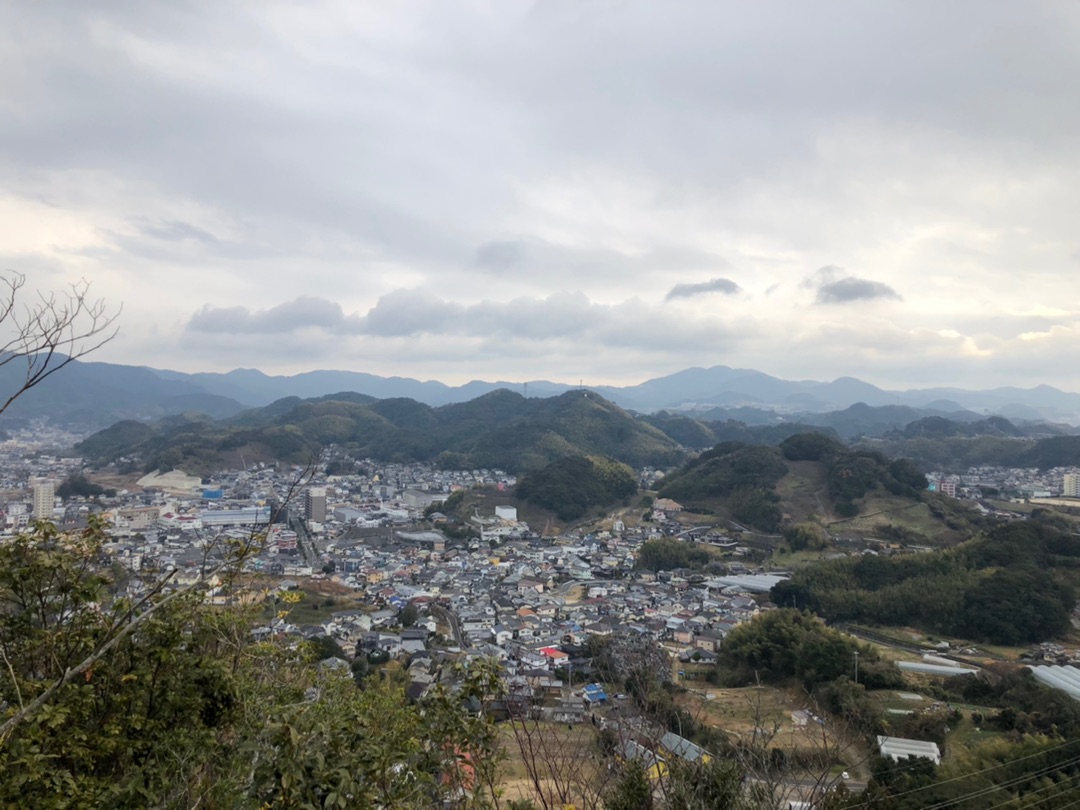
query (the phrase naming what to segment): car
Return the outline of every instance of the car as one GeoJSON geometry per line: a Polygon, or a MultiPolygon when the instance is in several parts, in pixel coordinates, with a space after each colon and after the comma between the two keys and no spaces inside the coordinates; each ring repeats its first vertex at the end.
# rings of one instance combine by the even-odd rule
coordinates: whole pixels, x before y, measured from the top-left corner
{"type": "Polygon", "coordinates": [[[622,693],[614,694],[614,698],[618,700],[622,700],[626,699],[626,695],[622,693]]]}
{"type": "Polygon", "coordinates": [[[849,780],[850,776],[849,772],[845,771],[841,773],[841,779],[844,780],[849,780]]]}

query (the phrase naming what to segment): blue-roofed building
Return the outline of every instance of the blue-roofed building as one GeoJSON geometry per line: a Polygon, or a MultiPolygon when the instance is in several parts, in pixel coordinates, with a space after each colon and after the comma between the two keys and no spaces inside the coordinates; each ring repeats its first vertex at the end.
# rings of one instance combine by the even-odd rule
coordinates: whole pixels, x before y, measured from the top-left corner
{"type": "Polygon", "coordinates": [[[590,703],[598,703],[605,702],[608,698],[604,689],[600,684],[590,684],[584,687],[583,691],[584,699],[590,703]]]}

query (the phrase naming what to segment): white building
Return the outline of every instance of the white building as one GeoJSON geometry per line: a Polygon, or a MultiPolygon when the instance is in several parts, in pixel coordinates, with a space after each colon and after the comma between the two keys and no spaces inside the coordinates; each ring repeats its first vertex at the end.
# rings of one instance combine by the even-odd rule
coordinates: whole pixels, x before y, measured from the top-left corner
{"type": "Polygon", "coordinates": [[[52,520],[55,506],[55,486],[52,480],[39,480],[32,483],[33,502],[32,517],[36,520],[52,520]]]}
{"type": "Polygon", "coordinates": [[[1080,475],[1074,474],[1065,474],[1063,477],[1063,497],[1080,498],[1080,475]]]}
{"type": "Polygon", "coordinates": [[[941,757],[940,750],[936,743],[892,737],[878,736],[877,740],[881,756],[897,761],[907,758],[916,757],[921,757],[929,759],[936,765],[940,765],[941,757]]]}

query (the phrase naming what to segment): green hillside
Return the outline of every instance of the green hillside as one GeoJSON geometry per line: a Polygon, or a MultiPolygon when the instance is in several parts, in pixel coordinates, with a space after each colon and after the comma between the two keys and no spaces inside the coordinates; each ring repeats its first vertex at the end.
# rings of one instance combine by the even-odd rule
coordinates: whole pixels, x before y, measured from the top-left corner
{"type": "Polygon", "coordinates": [[[147,424],[124,422],[89,437],[75,448],[86,457],[105,463],[121,457],[136,458],[146,470],[180,468],[190,472],[201,472],[244,461],[304,462],[325,445],[336,444],[357,456],[392,461],[432,461],[447,467],[501,468],[517,472],[539,469],[559,459],[579,455],[605,456],[634,467],[646,465],[669,466],[681,460],[679,444],[662,432],[594,393],[577,391],[546,399],[529,399],[501,389],[468,402],[433,408],[410,399],[374,400],[363,395],[343,394],[309,400],[282,400],[226,420],[190,419],[147,424]]]}
{"type": "Polygon", "coordinates": [[[1070,629],[1069,615],[1075,604],[1075,588],[1080,570],[1080,538],[1043,519],[997,526],[986,535],[953,548],[921,554],[888,557],[860,556],[822,562],[804,568],[772,590],[775,603],[808,608],[829,620],[916,627],[956,636],[1002,644],[1017,644],[1061,636],[1070,629]]]}
{"type": "Polygon", "coordinates": [[[815,523],[823,530],[820,536],[871,536],[913,544],[948,545],[969,537],[976,516],[956,502],[927,492],[927,479],[909,459],[888,459],[875,450],[851,449],[830,436],[819,433],[803,433],[787,438],[777,447],[730,442],[721,443],[693,459],[667,477],[658,493],[693,509],[707,511],[764,533],[777,534],[798,524],[815,523]]]}
{"type": "Polygon", "coordinates": [[[516,494],[523,500],[554,512],[560,521],[569,521],[582,517],[590,507],[609,505],[620,502],[626,503],[628,498],[637,492],[637,480],[632,470],[627,466],[603,457],[568,456],[536,471],[526,474],[517,485],[516,494]]]}
{"type": "Polygon", "coordinates": [[[707,449],[718,443],[737,441],[749,444],[778,445],[791,436],[806,432],[818,432],[839,439],[837,432],[830,427],[817,427],[797,422],[786,422],[775,424],[750,424],[734,419],[719,420],[697,419],[683,414],[661,411],[655,414],[645,415],[638,417],[655,427],[685,447],[693,449],[707,449]]]}

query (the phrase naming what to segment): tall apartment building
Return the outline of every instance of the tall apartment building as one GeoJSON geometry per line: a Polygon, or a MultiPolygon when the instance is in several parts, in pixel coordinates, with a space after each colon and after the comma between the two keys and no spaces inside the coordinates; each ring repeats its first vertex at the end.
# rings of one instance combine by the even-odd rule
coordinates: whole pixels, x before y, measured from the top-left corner
{"type": "Polygon", "coordinates": [[[1074,474],[1065,474],[1063,478],[1063,497],[1080,498],[1080,475],[1074,474]]]}
{"type": "Polygon", "coordinates": [[[47,480],[40,480],[32,483],[33,504],[32,509],[32,518],[38,520],[52,520],[55,503],[55,486],[53,481],[47,480]]]}
{"type": "Polygon", "coordinates": [[[309,488],[305,494],[305,520],[322,523],[326,520],[327,510],[327,503],[326,490],[323,488],[309,488]]]}

